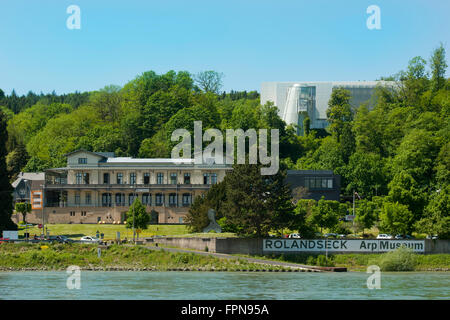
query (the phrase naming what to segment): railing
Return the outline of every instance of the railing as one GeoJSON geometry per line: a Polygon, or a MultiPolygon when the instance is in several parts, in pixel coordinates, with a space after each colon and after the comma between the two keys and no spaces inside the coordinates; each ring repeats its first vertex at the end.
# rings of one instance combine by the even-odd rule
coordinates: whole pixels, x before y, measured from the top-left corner
{"type": "MultiPolygon", "coordinates": [[[[139,184],[134,185],[128,184],[46,184],[44,188],[48,190],[57,189],[101,189],[106,190],[113,189],[124,190],[128,190],[133,191],[137,189],[148,189],[152,190],[159,189],[209,189],[211,186],[211,184],[149,184],[151,185],[139,184]]],[[[140,190],[139,193],[143,193],[140,190]]]]}
{"type": "MultiPolygon", "coordinates": [[[[88,204],[84,203],[65,202],[63,203],[48,203],[43,207],[56,208],[81,208],[88,207],[92,208],[99,207],[97,208],[105,207],[109,207],[113,208],[118,207],[130,207],[129,203],[118,203],[110,202],[95,204],[97,203],[92,203],[88,204]]],[[[169,207],[173,208],[178,207],[188,207],[192,205],[189,203],[179,203],[178,205],[173,203],[163,203],[147,204],[143,203],[144,206],[149,207],[169,207]]]]}

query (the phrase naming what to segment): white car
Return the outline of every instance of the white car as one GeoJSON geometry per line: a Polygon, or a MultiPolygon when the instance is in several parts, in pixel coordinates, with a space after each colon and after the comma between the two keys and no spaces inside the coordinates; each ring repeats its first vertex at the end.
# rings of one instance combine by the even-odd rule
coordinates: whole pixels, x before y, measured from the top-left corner
{"type": "Polygon", "coordinates": [[[388,234],[379,234],[376,239],[393,239],[393,236],[388,234]]]}
{"type": "Polygon", "coordinates": [[[289,238],[295,238],[300,239],[301,237],[302,236],[298,233],[293,233],[289,235],[289,238]]]}
{"type": "Polygon", "coordinates": [[[101,240],[95,237],[89,236],[85,236],[80,239],[81,242],[93,243],[97,243],[101,241],[101,240]]]}

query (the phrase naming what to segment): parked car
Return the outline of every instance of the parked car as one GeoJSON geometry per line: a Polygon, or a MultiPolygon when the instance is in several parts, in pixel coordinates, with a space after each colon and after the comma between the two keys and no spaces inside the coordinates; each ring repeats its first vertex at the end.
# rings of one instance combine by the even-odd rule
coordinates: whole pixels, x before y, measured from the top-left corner
{"type": "Polygon", "coordinates": [[[339,234],[335,237],[339,238],[343,239],[341,238],[345,238],[348,236],[344,234],[339,234]]]}
{"type": "Polygon", "coordinates": [[[289,238],[295,238],[300,239],[301,237],[302,236],[298,233],[293,233],[289,235],[289,238]]]}
{"type": "Polygon", "coordinates": [[[65,236],[50,236],[49,239],[51,241],[53,241],[61,243],[72,243],[73,241],[73,240],[68,238],[65,236]]]}
{"type": "Polygon", "coordinates": [[[388,234],[379,234],[376,239],[393,239],[393,236],[388,234]]]}
{"type": "Polygon", "coordinates": [[[431,239],[435,240],[438,239],[438,235],[427,235],[426,239],[431,239]]]}
{"type": "Polygon", "coordinates": [[[81,242],[92,243],[99,243],[101,240],[95,237],[91,236],[85,236],[80,239],[81,242]]]}
{"type": "Polygon", "coordinates": [[[326,238],[334,238],[338,236],[338,234],[334,233],[328,233],[323,236],[326,238]]]}
{"type": "Polygon", "coordinates": [[[395,239],[400,240],[404,239],[409,240],[416,239],[413,236],[409,235],[401,235],[399,234],[395,236],[395,239]]]}

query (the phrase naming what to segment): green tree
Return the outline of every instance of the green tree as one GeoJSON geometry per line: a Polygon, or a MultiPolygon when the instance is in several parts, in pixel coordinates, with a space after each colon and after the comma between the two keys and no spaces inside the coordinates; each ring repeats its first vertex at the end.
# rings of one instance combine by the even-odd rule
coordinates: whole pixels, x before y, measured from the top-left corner
{"type": "Polygon", "coordinates": [[[330,100],[328,104],[328,108],[326,112],[328,121],[330,123],[329,127],[330,131],[336,138],[339,143],[345,130],[348,130],[349,123],[353,120],[353,112],[351,108],[350,102],[351,95],[349,91],[344,89],[339,88],[333,90],[331,96],[330,100]]]}
{"type": "Polygon", "coordinates": [[[438,189],[435,193],[434,191],[430,201],[426,207],[424,213],[424,217],[417,222],[416,226],[419,232],[423,232],[429,235],[438,235],[442,239],[450,239],[450,186],[447,185],[441,189],[438,189]]]}
{"type": "Polygon", "coordinates": [[[241,233],[243,235],[261,237],[267,235],[269,231],[282,229],[288,225],[292,217],[293,207],[291,200],[291,192],[287,185],[284,184],[285,172],[280,170],[276,175],[261,175],[261,165],[246,165],[235,165],[232,172],[226,175],[224,181],[226,181],[226,193],[227,199],[224,210],[227,220],[232,224],[237,225],[242,228],[241,233]]]}
{"type": "Polygon", "coordinates": [[[7,168],[11,180],[14,180],[17,175],[26,165],[29,159],[29,157],[24,145],[21,143],[16,146],[18,147],[11,152],[10,152],[6,158],[7,168]]]}
{"type": "Polygon", "coordinates": [[[7,130],[6,117],[3,112],[0,111],[0,232],[3,232],[5,230],[17,230],[17,226],[15,224],[11,219],[13,204],[12,206],[13,201],[12,194],[13,190],[11,184],[10,184],[6,166],[6,158],[7,154],[6,147],[6,142],[8,138],[7,130]]]}
{"type": "Polygon", "coordinates": [[[356,209],[356,213],[355,222],[361,226],[362,227],[363,235],[364,233],[364,229],[369,229],[374,225],[378,218],[378,210],[376,205],[374,202],[363,199],[363,200],[358,201],[358,206],[356,209]]]}
{"type": "Polygon", "coordinates": [[[380,217],[380,230],[392,234],[409,234],[413,231],[414,217],[413,213],[409,210],[407,206],[399,203],[398,202],[394,203],[385,201],[381,210],[380,217]]]}
{"type": "Polygon", "coordinates": [[[133,216],[135,220],[134,223],[134,227],[137,229],[147,229],[150,222],[151,217],[150,216],[146,211],[145,207],[138,198],[136,198],[133,203],[130,207],[126,215],[127,222],[126,227],[127,228],[133,228],[133,216]]]}
{"type": "Polygon", "coordinates": [[[431,78],[432,91],[437,91],[443,87],[445,82],[445,74],[447,66],[446,61],[445,54],[445,50],[442,44],[437,48],[435,49],[430,60],[431,72],[432,77],[431,78]]]}
{"type": "Polygon", "coordinates": [[[31,204],[26,202],[19,202],[15,204],[15,208],[16,212],[22,213],[23,221],[26,225],[26,215],[31,212],[31,204]]]}
{"type": "Polygon", "coordinates": [[[219,93],[219,91],[223,84],[223,73],[219,73],[215,71],[203,71],[198,73],[195,77],[195,81],[204,92],[208,92],[219,93]]]}
{"type": "Polygon", "coordinates": [[[334,227],[338,224],[339,220],[339,216],[342,215],[341,209],[338,201],[325,200],[323,196],[318,202],[316,206],[312,207],[311,215],[309,217],[309,223],[315,226],[319,227],[321,232],[324,227],[330,229],[334,227]]]}

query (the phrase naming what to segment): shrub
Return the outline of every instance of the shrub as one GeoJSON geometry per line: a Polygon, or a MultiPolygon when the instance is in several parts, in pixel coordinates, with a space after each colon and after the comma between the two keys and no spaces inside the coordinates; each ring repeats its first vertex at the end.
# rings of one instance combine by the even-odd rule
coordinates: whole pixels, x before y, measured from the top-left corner
{"type": "Polygon", "coordinates": [[[328,258],[324,255],[319,255],[317,258],[316,264],[319,266],[330,267],[334,266],[334,265],[333,261],[330,258],[326,259],[328,258]]]}
{"type": "Polygon", "coordinates": [[[378,259],[374,260],[376,262],[370,264],[378,264],[378,265],[382,271],[413,271],[417,264],[417,257],[415,253],[410,249],[405,247],[401,247],[393,251],[389,252],[381,255],[378,259]]]}
{"type": "Polygon", "coordinates": [[[307,259],[306,264],[309,265],[315,265],[316,263],[316,258],[313,256],[309,256],[307,259]]]}

